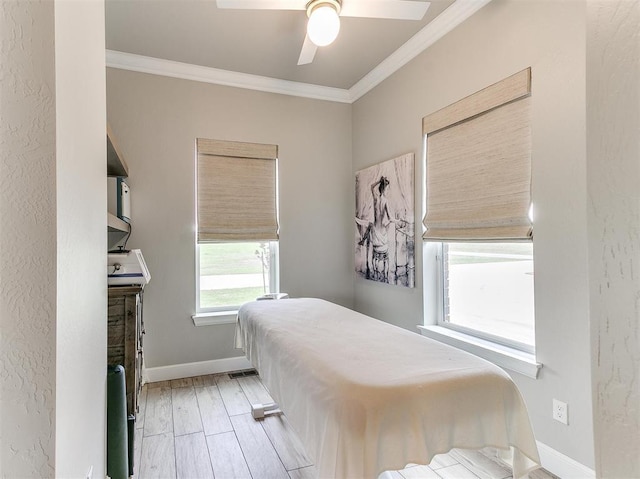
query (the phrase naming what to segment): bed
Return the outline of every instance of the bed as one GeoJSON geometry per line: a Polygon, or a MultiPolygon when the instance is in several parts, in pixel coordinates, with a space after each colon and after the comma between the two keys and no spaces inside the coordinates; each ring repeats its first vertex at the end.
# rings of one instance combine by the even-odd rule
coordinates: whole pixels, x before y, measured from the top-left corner
{"type": "Polygon", "coordinates": [[[320,299],[301,298],[246,303],[239,309],[236,333],[236,347],[241,348],[260,375],[263,382],[299,436],[309,456],[314,460],[320,478],[377,478],[382,471],[403,469],[408,463],[428,464],[435,455],[457,448],[476,449],[491,446],[505,451],[517,479],[537,468],[540,461],[525,405],[515,385],[506,373],[496,366],[480,358],[414,333],[320,299]]]}

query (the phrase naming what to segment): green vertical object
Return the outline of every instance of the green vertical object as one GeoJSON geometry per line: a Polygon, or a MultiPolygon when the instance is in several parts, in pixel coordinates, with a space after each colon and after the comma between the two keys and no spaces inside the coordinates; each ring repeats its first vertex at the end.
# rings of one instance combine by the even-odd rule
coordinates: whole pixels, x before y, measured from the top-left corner
{"type": "Polygon", "coordinates": [[[125,372],[124,368],[119,365],[117,366],[109,366],[108,370],[107,393],[107,473],[111,479],[127,479],[129,470],[128,451],[128,435],[126,401],[125,372]]]}
{"type": "Polygon", "coordinates": [[[133,462],[134,458],[134,454],[133,447],[134,449],[135,421],[135,416],[129,414],[127,418],[128,430],[128,472],[129,476],[134,476],[134,464],[133,462]]]}

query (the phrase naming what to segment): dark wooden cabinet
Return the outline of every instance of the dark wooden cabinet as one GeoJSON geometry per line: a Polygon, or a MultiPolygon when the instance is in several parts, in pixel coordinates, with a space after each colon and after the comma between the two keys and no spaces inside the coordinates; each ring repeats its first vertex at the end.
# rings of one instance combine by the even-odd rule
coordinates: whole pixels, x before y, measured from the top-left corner
{"type": "Polygon", "coordinates": [[[125,381],[127,401],[127,415],[136,417],[138,412],[138,398],[142,385],[143,343],[144,327],[142,309],[143,286],[136,285],[128,286],[112,286],[108,288],[108,366],[122,365],[125,369],[125,381]]]}

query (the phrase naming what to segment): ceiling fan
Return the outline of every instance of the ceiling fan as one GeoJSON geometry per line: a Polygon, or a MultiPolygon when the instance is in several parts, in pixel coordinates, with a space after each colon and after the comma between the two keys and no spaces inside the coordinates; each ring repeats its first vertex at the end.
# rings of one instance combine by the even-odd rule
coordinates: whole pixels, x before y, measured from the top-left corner
{"type": "Polygon", "coordinates": [[[429,7],[430,3],[426,1],[404,0],[312,0],[305,4],[305,0],[216,0],[218,8],[225,9],[258,9],[281,10],[306,10],[308,18],[307,31],[297,65],[304,65],[312,62],[318,47],[328,45],[336,38],[340,28],[340,16],[408,20],[421,20],[429,7]]]}

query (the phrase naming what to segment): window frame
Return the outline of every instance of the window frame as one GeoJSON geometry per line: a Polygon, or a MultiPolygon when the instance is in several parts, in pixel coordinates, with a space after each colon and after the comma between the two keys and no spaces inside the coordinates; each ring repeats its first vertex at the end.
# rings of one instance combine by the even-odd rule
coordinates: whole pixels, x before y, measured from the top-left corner
{"type": "Polygon", "coordinates": [[[201,307],[201,275],[200,268],[201,254],[200,245],[210,243],[224,244],[235,243],[269,243],[269,294],[279,293],[279,213],[278,146],[273,144],[253,143],[203,138],[197,137],[195,141],[195,223],[196,227],[195,244],[195,313],[191,316],[196,326],[235,322],[235,314],[241,305],[227,305],[211,307],[201,307]],[[235,181],[218,181],[228,175],[235,181]],[[264,177],[268,181],[257,184],[256,180],[264,177]],[[236,212],[240,202],[243,206],[240,215],[236,212]],[[273,162],[273,167],[262,162],[264,161],[273,162]],[[246,199],[245,192],[252,192],[246,199]],[[214,185],[213,194],[210,182],[214,185]],[[239,168],[244,172],[239,174],[239,168]]]}
{"type": "Polygon", "coordinates": [[[444,298],[443,291],[443,283],[441,243],[423,241],[423,255],[422,259],[423,271],[423,323],[417,326],[419,333],[428,338],[468,352],[491,362],[505,369],[535,380],[539,378],[539,372],[543,368],[543,364],[537,361],[535,352],[529,352],[514,348],[467,332],[462,328],[450,327],[452,324],[442,324],[444,298]]]}
{"type": "MultiPolygon", "coordinates": [[[[447,288],[445,284],[445,254],[444,247],[446,242],[441,242],[437,244],[436,262],[437,266],[437,296],[438,300],[436,322],[438,326],[445,328],[491,343],[511,349],[529,354],[535,355],[535,331],[534,334],[534,344],[531,345],[507,338],[453,323],[446,319],[447,292],[447,288]]],[[[534,311],[534,332],[535,330],[535,309],[534,311]]],[[[535,281],[534,283],[534,302],[535,300],[535,281]]],[[[498,243],[513,243],[506,241],[498,243]]]]}
{"type": "MultiPolygon", "coordinates": [[[[523,202],[501,200],[501,204],[513,204],[518,206],[512,211],[496,211],[496,217],[487,224],[479,224],[475,216],[467,223],[463,222],[470,216],[452,215],[445,210],[439,217],[428,219],[428,202],[447,204],[448,197],[432,199],[429,195],[429,166],[427,160],[430,145],[427,137],[476,119],[482,116],[497,123],[518,112],[510,109],[501,115],[493,115],[494,110],[501,110],[517,102],[524,108],[531,108],[531,68],[529,67],[424,117],[422,122],[423,142],[423,192],[422,199],[424,212],[423,223],[425,227],[423,231],[423,325],[418,326],[420,333],[425,336],[474,354],[505,368],[536,380],[543,365],[535,359],[535,333],[533,348],[529,345],[499,337],[445,321],[444,255],[442,250],[443,242],[486,241],[509,242],[521,240],[532,241],[532,225],[523,220],[523,202]]],[[[461,156],[466,151],[457,149],[452,154],[461,156]]],[[[445,181],[442,191],[447,192],[448,186],[445,181]]],[[[468,203],[465,208],[474,211],[468,203]]],[[[529,143],[529,156],[533,148],[529,143]]],[[[531,199],[529,195],[529,208],[531,208],[531,199]]],[[[527,159],[518,154],[519,159],[527,159]]],[[[529,176],[529,189],[532,180],[529,176]]],[[[534,322],[537,315],[534,309],[534,322]]],[[[536,294],[534,285],[534,303],[536,294]]],[[[526,127],[530,129],[530,121],[526,127]]]]}
{"type": "MultiPolygon", "coordinates": [[[[200,301],[200,250],[201,244],[196,241],[195,267],[196,283],[196,297],[195,301],[196,311],[196,316],[208,315],[227,314],[236,313],[241,305],[228,305],[206,308],[200,308],[200,301]]],[[[270,290],[267,294],[280,293],[279,282],[280,277],[279,272],[279,240],[248,240],[238,242],[245,243],[264,242],[269,243],[269,259],[270,263],[269,274],[269,282],[270,290]]],[[[228,242],[220,241],[219,244],[232,243],[228,242]]]]}

